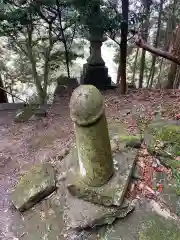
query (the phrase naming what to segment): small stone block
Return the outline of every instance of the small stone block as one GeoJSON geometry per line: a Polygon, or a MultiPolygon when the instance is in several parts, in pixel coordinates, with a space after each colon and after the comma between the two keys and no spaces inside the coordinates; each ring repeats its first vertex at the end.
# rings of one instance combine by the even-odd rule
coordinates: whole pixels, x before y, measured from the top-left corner
{"type": "Polygon", "coordinates": [[[78,170],[72,172],[69,178],[70,179],[70,183],[68,185],[68,189],[69,191],[72,195],[77,197],[95,204],[100,204],[106,206],[121,206],[129,184],[131,179],[132,173],[135,165],[137,153],[137,150],[133,149],[132,150],[130,149],[129,151],[116,154],[115,158],[114,159],[114,173],[110,180],[109,179],[108,183],[103,185],[104,186],[96,187],[90,187],[86,185],[81,181],[78,179],[77,174],[76,174],[78,170]]]}
{"type": "Polygon", "coordinates": [[[36,111],[34,113],[35,116],[38,117],[43,118],[47,116],[47,112],[46,109],[42,108],[40,108],[36,109],[36,111]]]}
{"type": "Polygon", "coordinates": [[[134,205],[129,202],[125,200],[121,207],[106,207],[94,204],[91,203],[77,198],[73,196],[69,193],[67,192],[66,200],[66,204],[67,208],[66,207],[65,214],[66,224],[68,228],[73,229],[77,231],[80,231],[87,228],[95,228],[95,227],[113,223],[116,219],[125,218],[128,214],[134,210],[134,205]]]}
{"type": "Polygon", "coordinates": [[[21,109],[17,112],[14,120],[15,122],[19,122],[19,123],[28,121],[32,116],[33,115],[33,111],[32,108],[27,107],[22,109],[21,109]]]}
{"type": "Polygon", "coordinates": [[[44,198],[51,194],[56,188],[56,178],[55,171],[51,165],[52,164],[46,163],[42,163],[44,164],[37,165],[32,168],[25,176],[23,176],[18,184],[15,189],[12,196],[12,201],[14,205],[18,210],[22,212],[29,209],[39,202],[44,198]]]}

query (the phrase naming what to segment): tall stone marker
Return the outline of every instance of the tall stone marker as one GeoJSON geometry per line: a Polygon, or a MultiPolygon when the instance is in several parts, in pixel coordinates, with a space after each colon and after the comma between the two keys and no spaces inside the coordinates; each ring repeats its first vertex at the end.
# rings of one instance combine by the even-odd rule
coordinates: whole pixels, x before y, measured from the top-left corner
{"type": "Polygon", "coordinates": [[[79,229],[86,227],[111,223],[117,218],[125,217],[133,208],[128,204],[124,204],[124,200],[134,166],[137,152],[134,150],[129,150],[123,153],[121,152],[112,157],[112,154],[104,105],[103,97],[97,88],[92,85],[80,85],[73,93],[70,102],[70,115],[74,124],[76,139],[76,145],[75,154],[70,155],[67,160],[70,162],[71,169],[69,172],[67,183],[67,211],[68,227],[79,229]]]}
{"type": "Polygon", "coordinates": [[[73,94],[71,98],[70,106],[70,112],[71,118],[74,123],[76,136],[76,142],[78,155],[79,167],[79,176],[83,183],[87,184],[88,186],[92,186],[97,187],[107,183],[112,176],[114,171],[113,166],[113,162],[110,143],[108,132],[107,122],[104,111],[104,104],[103,99],[99,91],[94,87],[89,85],[85,85],[78,88],[73,94]]]}

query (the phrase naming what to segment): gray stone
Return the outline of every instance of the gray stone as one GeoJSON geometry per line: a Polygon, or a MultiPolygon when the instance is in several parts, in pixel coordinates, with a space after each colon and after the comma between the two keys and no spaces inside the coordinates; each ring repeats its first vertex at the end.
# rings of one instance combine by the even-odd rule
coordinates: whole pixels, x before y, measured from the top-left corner
{"type": "Polygon", "coordinates": [[[178,130],[179,125],[179,121],[169,120],[162,119],[158,119],[153,121],[147,126],[147,128],[145,130],[144,137],[145,141],[148,146],[152,145],[154,142],[153,135],[157,134],[158,131],[162,131],[167,128],[170,127],[177,127],[178,130]]]}
{"type": "Polygon", "coordinates": [[[0,111],[3,110],[1,111],[6,110],[16,110],[21,109],[25,107],[25,103],[1,103],[0,106],[0,111]]]}
{"type": "Polygon", "coordinates": [[[55,172],[52,166],[48,163],[43,163],[45,164],[40,164],[35,166],[26,174],[22,177],[20,181],[15,188],[15,189],[12,196],[12,201],[14,205],[18,210],[22,212],[29,209],[30,208],[52,193],[56,188],[56,179],[55,172]]]}
{"type": "Polygon", "coordinates": [[[47,111],[45,107],[39,107],[41,108],[37,108],[34,113],[35,116],[40,118],[44,117],[43,118],[47,116],[47,111]]]}
{"type": "Polygon", "coordinates": [[[113,164],[112,155],[109,136],[108,131],[107,123],[104,111],[104,105],[103,98],[98,89],[91,85],[83,85],[75,89],[72,95],[70,102],[70,112],[71,118],[74,123],[76,136],[76,143],[78,155],[79,167],[79,178],[81,181],[89,186],[100,186],[106,183],[110,178],[113,174],[113,164]]]}
{"type": "MultiPolygon", "coordinates": [[[[131,179],[132,174],[135,164],[136,160],[137,152],[136,150],[130,150],[127,152],[122,152],[115,155],[114,162],[114,173],[110,180],[105,184],[101,186],[97,187],[91,187],[83,183],[81,180],[77,179],[77,176],[78,168],[75,168],[69,175],[68,181],[69,183],[68,188],[71,194],[78,197],[90,202],[97,204],[101,204],[107,206],[121,206],[129,184],[131,179]]],[[[74,156],[72,156],[72,161],[78,161],[78,159],[74,156]]]]}
{"type": "Polygon", "coordinates": [[[158,121],[154,121],[149,125],[145,131],[145,140],[148,149],[151,154],[156,156],[163,165],[169,168],[174,169],[178,169],[180,166],[180,162],[175,159],[178,156],[180,156],[180,127],[177,123],[177,122],[159,119],[158,121]]]}
{"type": "Polygon", "coordinates": [[[34,114],[34,110],[30,107],[25,107],[25,108],[18,110],[14,119],[15,122],[19,122],[19,123],[28,121],[33,115],[34,114]]]}
{"type": "Polygon", "coordinates": [[[66,204],[67,208],[65,211],[65,216],[67,223],[67,227],[74,229],[78,231],[88,228],[95,228],[95,227],[113,223],[116,219],[125,217],[131,212],[134,210],[134,205],[132,205],[127,201],[125,201],[123,205],[120,207],[108,207],[108,208],[85,201],[72,196],[72,195],[67,192],[66,200],[66,204]]]}
{"type": "Polygon", "coordinates": [[[18,239],[25,240],[39,240],[43,239],[54,240],[70,240],[64,236],[66,235],[68,236],[70,231],[66,233],[64,220],[63,215],[63,208],[65,204],[65,200],[63,195],[64,189],[62,184],[59,189],[43,201],[35,205],[34,207],[23,213],[23,217],[20,218],[18,222],[16,221],[11,229],[12,229],[18,239]]]}
{"type": "Polygon", "coordinates": [[[100,229],[98,235],[98,239],[115,240],[136,240],[134,239],[141,240],[180,240],[180,234],[179,221],[173,218],[167,209],[162,208],[162,206],[152,200],[144,199],[140,199],[136,205],[135,210],[131,216],[123,219],[118,220],[115,224],[100,229]]]}
{"type": "Polygon", "coordinates": [[[126,144],[126,147],[132,148],[136,148],[139,149],[141,147],[142,143],[142,141],[138,139],[131,139],[133,140],[129,140],[126,144]]]}

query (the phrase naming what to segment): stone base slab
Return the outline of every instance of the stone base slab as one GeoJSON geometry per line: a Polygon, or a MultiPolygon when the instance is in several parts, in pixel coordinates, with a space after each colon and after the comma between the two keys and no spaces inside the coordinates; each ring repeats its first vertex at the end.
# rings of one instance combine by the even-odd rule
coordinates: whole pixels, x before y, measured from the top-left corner
{"type": "Polygon", "coordinates": [[[66,200],[66,209],[64,215],[67,225],[68,228],[73,229],[77,231],[80,231],[87,228],[93,228],[107,224],[112,224],[116,219],[125,218],[128,214],[134,210],[134,205],[127,201],[127,200],[123,203],[121,207],[106,207],[91,203],[77,198],[73,196],[67,191],[66,200]]]}
{"type": "Polygon", "coordinates": [[[90,187],[83,183],[77,176],[78,169],[76,169],[70,174],[69,179],[68,189],[71,194],[72,195],[95,204],[98,204],[106,206],[121,206],[129,184],[131,179],[132,173],[135,165],[137,153],[137,150],[133,149],[126,152],[119,153],[115,155],[114,160],[114,174],[108,182],[108,183],[102,186],[98,187],[90,187]]]}

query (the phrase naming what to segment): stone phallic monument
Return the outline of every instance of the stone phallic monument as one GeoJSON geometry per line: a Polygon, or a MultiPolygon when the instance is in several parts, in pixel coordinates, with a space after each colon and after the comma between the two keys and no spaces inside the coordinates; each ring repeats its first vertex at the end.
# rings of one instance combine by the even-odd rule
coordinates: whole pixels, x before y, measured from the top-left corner
{"type": "MultiPolygon", "coordinates": [[[[76,145],[67,156],[60,160],[58,155],[54,163],[50,160],[51,164],[47,162],[36,165],[24,175],[16,186],[15,190],[12,195],[13,206],[24,215],[17,214],[13,211],[13,223],[10,228],[14,232],[17,239],[27,240],[28,239],[46,239],[50,240],[59,239],[69,240],[116,239],[139,239],[178,240],[180,235],[179,220],[180,213],[179,208],[179,181],[176,185],[174,179],[169,178],[169,173],[160,171],[154,172],[156,176],[153,181],[156,187],[160,180],[164,184],[163,191],[158,194],[163,201],[155,201],[155,199],[137,198],[135,210],[131,217],[125,218],[135,207],[130,200],[126,198],[126,192],[132,177],[140,181],[142,176],[138,172],[138,165],[133,169],[136,162],[137,150],[140,146],[136,140],[141,140],[138,135],[129,135],[127,132],[123,134],[123,129],[121,128],[117,135],[117,128],[113,137],[113,125],[109,125],[109,134],[108,131],[104,108],[104,103],[101,95],[97,88],[91,85],[82,85],[73,92],[70,103],[70,114],[74,125],[76,137],[76,145]],[[112,141],[116,139],[118,142],[118,148],[113,148],[112,141]],[[173,212],[168,208],[165,206],[171,206],[173,212]],[[114,221],[123,218],[123,221],[114,221]],[[101,225],[101,229],[96,227],[101,225]]],[[[162,119],[157,119],[148,126],[145,132],[145,137],[146,143],[149,149],[153,150],[154,155],[171,168],[178,171],[179,167],[178,161],[174,159],[176,152],[179,151],[179,122],[174,122],[162,119]],[[166,142],[169,145],[163,145],[159,146],[159,142],[165,141],[168,138],[166,142]],[[163,153],[167,149],[172,156],[163,153]]],[[[8,209],[8,220],[9,218],[10,209],[8,209]]]]}
{"type": "Polygon", "coordinates": [[[74,123],[76,138],[76,153],[71,157],[70,162],[74,163],[74,168],[70,171],[67,182],[68,186],[67,201],[68,211],[66,212],[69,225],[70,228],[80,229],[84,227],[91,226],[100,225],[113,222],[117,218],[125,217],[129,212],[133,210],[133,207],[129,204],[124,199],[135,163],[137,150],[128,150],[128,152],[119,152],[113,160],[104,107],[104,102],[102,96],[97,88],[91,85],[80,85],[73,93],[70,102],[70,112],[71,118],[74,123]]]}
{"type": "Polygon", "coordinates": [[[101,47],[103,42],[107,39],[103,36],[104,32],[102,25],[102,20],[100,6],[100,0],[92,0],[91,3],[91,11],[90,11],[86,21],[87,27],[88,25],[89,33],[88,39],[90,42],[90,55],[88,59],[86,64],[84,64],[83,69],[83,73],[81,79],[81,84],[90,84],[95,86],[99,89],[106,89],[113,88],[116,86],[115,85],[111,83],[111,79],[108,75],[108,69],[105,65],[105,63],[101,55],[101,47]]]}
{"type": "MultiPolygon", "coordinates": [[[[58,163],[59,167],[55,171],[51,164],[44,163],[33,167],[28,173],[23,176],[13,193],[13,204],[19,211],[23,212],[28,210],[34,206],[36,210],[42,207],[40,202],[44,199],[42,203],[48,200],[50,206],[54,206],[53,209],[57,209],[56,216],[61,224],[63,221],[64,228],[68,235],[69,240],[72,233],[76,234],[87,228],[91,228],[108,224],[112,224],[117,218],[124,218],[129,213],[134,210],[134,206],[130,201],[125,198],[135,164],[136,160],[137,150],[130,148],[123,148],[120,152],[113,153],[111,147],[107,121],[105,115],[105,111],[103,97],[97,88],[92,85],[81,85],[74,90],[70,102],[70,115],[74,125],[76,140],[76,146],[62,161],[58,163]],[[66,176],[64,180],[60,180],[63,172],[66,176]]],[[[42,227],[44,222],[40,218],[38,223],[42,227]]],[[[76,240],[81,238],[72,238],[76,240]]]]}
{"type": "Polygon", "coordinates": [[[72,120],[75,124],[76,140],[80,173],[80,177],[83,182],[89,186],[100,186],[106,183],[110,178],[113,174],[113,165],[111,149],[109,137],[108,132],[107,124],[104,112],[104,105],[102,97],[99,92],[96,88],[88,85],[84,85],[84,86],[77,89],[74,93],[71,98],[70,106],[70,112],[72,120]]]}

